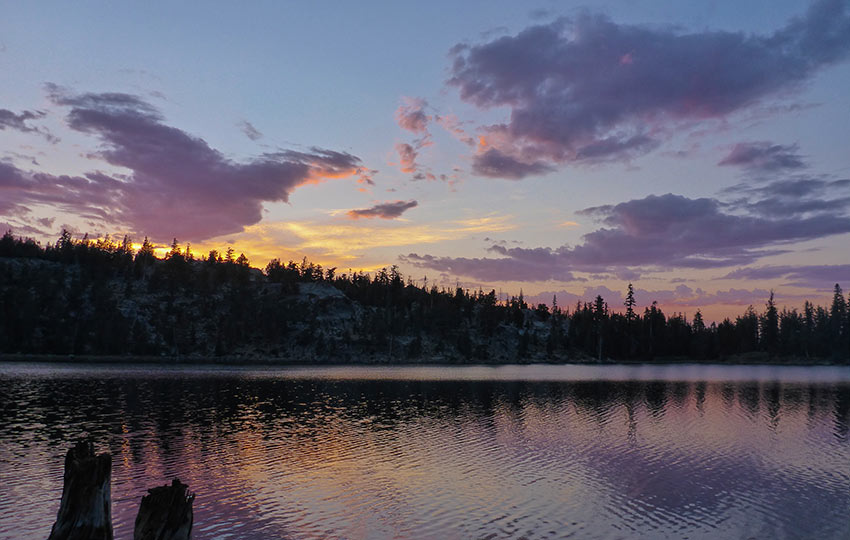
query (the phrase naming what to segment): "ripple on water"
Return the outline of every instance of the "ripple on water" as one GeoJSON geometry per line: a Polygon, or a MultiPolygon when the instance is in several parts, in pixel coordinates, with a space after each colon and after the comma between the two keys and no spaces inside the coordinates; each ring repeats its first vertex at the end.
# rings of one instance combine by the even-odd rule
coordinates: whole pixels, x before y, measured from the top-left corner
{"type": "Polygon", "coordinates": [[[210,370],[136,369],[128,371],[0,365],[0,538],[45,538],[61,496],[63,454],[77,437],[87,432],[113,454],[113,511],[116,539],[130,538],[138,502],[147,489],[178,476],[196,491],[194,538],[414,538],[418,539],[515,538],[765,538],[850,538],[846,513],[850,503],[850,443],[847,436],[850,401],[850,372],[799,371],[756,370],[750,379],[737,369],[615,370],[609,380],[597,380],[598,371],[553,368],[373,370],[210,370]]]}

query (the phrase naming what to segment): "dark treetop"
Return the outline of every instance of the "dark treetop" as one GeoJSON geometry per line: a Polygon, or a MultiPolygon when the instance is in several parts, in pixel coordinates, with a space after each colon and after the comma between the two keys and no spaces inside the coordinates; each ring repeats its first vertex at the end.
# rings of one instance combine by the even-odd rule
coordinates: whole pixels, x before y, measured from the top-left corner
{"type": "Polygon", "coordinates": [[[108,239],[75,240],[65,231],[55,244],[46,246],[6,233],[0,240],[0,353],[5,355],[120,356],[276,361],[294,363],[399,362],[439,362],[694,361],[850,363],[850,325],[847,303],[838,284],[829,308],[806,303],[802,311],[775,308],[772,293],[761,313],[751,307],[738,317],[706,325],[699,310],[690,322],[683,314],[667,315],[655,304],[637,313],[631,286],[623,312],[612,311],[602,297],[565,309],[556,304],[529,306],[521,295],[500,303],[494,291],[439,288],[406,280],[395,267],[371,275],[360,272],[341,273],[306,261],[284,264],[274,258],[262,271],[250,267],[245,255],[235,257],[232,249],[198,258],[175,242],[165,258],[157,258],[148,239],[136,253],[127,237],[119,244],[108,239]]]}

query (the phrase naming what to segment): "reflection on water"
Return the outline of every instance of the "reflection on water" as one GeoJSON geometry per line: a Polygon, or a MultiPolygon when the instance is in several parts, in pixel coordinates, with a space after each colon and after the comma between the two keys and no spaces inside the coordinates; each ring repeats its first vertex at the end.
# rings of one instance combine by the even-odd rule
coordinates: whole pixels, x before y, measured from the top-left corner
{"type": "Polygon", "coordinates": [[[0,375],[0,538],[46,538],[61,497],[63,455],[80,434],[90,433],[113,453],[113,514],[117,539],[130,538],[139,499],[146,489],[177,476],[196,491],[194,538],[403,538],[420,539],[517,538],[850,538],[850,370],[845,368],[645,367],[371,368],[249,370],[28,366],[3,364],[0,375]]]}

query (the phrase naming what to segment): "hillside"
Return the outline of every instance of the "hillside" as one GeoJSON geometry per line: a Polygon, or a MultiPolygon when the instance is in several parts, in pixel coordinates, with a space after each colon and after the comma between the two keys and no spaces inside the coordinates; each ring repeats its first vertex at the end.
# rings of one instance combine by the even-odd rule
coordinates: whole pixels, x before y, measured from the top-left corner
{"type": "Polygon", "coordinates": [[[164,258],[158,258],[147,241],[135,252],[127,238],[120,245],[107,239],[74,241],[67,232],[53,245],[43,246],[7,234],[0,239],[0,353],[7,355],[51,355],[255,359],[292,363],[507,362],[622,361],[696,361],[847,362],[850,357],[850,329],[846,300],[837,284],[832,309],[807,305],[803,311],[778,311],[770,298],[762,315],[751,308],[735,319],[706,326],[698,311],[692,322],[680,314],[665,315],[655,304],[638,314],[627,301],[625,313],[614,312],[600,296],[592,303],[579,303],[572,311],[546,305],[528,306],[521,295],[499,303],[495,293],[413,285],[393,267],[374,274],[341,274],[306,261],[284,264],[275,258],[262,270],[250,267],[245,256],[234,257],[232,250],[196,258],[176,243],[164,258]]]}

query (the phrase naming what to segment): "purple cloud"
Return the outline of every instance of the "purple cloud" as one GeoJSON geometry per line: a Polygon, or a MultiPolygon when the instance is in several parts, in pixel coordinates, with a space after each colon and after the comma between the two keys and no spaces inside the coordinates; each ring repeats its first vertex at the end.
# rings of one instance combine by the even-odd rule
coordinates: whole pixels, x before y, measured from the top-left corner
{"type": "Polygon", "coordinates": [[[124,224],[143,234],[162,240],[174,237],[196,241],[239,231],[261,220],[263,202],[288,201],[290,193],[298,186],[327,179],[359,175],[368,179],[371,172],[362,167],[358,158],[346,153],[314,148],[307,152],[286,151],[263,154],[245,162],[230,161],[203,140],[166,124],[158,110],[137,96],[119,93],[73,94],[54,85],[47,85],[48,95],[55,104],[70,107],[66,122],[72,129],[98,137],[102,147],[93,155],[112,165],[129,170],[127,175],[86,174],[82,177],[57,176],[23,171],[7,164],[0,168],[0,185],[7,185],[8,200],[15,204],[48,203],[63,210],[111,224],[124,224]]]}
{"type": "Polygon", "coordinates": [[[764,216],[790,216],[831,214],[844,209],[850,206],[850,197],[846,197],[829,200],[818,200],[814,199],[806,200],[791,200],[780,197],[772,197],[770,198],[747,204],[747,208],[754,212],[764,216]]]}
{"type": "Polygon", "coordinates": [[[729,154],[718,163],[718,165],[725,166],[733,165],[743,167],[749,170],[767,172],[800,169],[806,166],[802,158],[799,154],[797,145],[781,145],[763,141],[761,142],[751,142],[739,143],[733,146],[729,154]]]}
{"type": "Polygon", "coordinates": [[[520,161],[494,148],[489,149],[477,155],[473,163],[473,171],[477,174],[481,176],[512,179],[521,179],[527,176],[539,174],[543,174],[554,171],[553,167],[541,161],[535,161],[531,163],[520,161]]]}
{"type": "Polygon", "coordinates": [[[0,220],[0,230],[4,234],[7,232],[12,232],[15,236],[32,237],[38,237],[44,235],[44,231],[26,224],[12,223],[6,221],[0,220]]]}
{"type": "Polygon", "coordinates": [[[761,280],[782,278],[789,280],[788,285],[792,286],[809,287],[821,289],[831,289],[834,283],[850,283],[850,263],[841,265],[805,265],[793,266],[789,265],[779,266],[767,266],[740,268],[725,275],[722,279],[738,279],[761,280]]]}
{"type": "MultiPolygon", "coordinates": [[[[456,276],[469,276],[486,282],[501,281],[545,281],[549,280],[564,281],[574,281],[579,280],[566,268],[561,266],[543,263],[538,259],[518,257],[492,258],[440,257],[411,253],[399,257],[400,261],[422,268],[432,269],[444,273],[456,276]]],[[[543,258],[547,258],[549,254],[543,254],[543,258]]]]}
{"type": "Polygon", "coordinates": [[[368,218],[373,218],[392,219],[400,217],[406,211],[419,205],[416,200],[404,201],[399,200],[395,201],[377,204],[369,208],[363,209],[354,209],[347,212],[347,214],[351,219],[368,218]]]}
{"type": "MultiPolygon", "coordinates": [[[[718,31],[686,32],[618,24],[601,15],[585,13],[548,24],[532,26],[515,35],[500,37],[479,45],[458,45],[451,50],[454,59],[448,84],[459,89],[461,99],[484,109],[507,106],[511,110],[509,122],[483,127],[489,144],[513,161],[506,160],[506,177],[513,178],[522,171],[515,163],[535,164],[543,161],[554,164],[620,159],[646,152],[658,143],[656,135],[686,122],[721,117],[763,101],[810,78],[818,69],[846,58],[850,49],[850,18],[843,0],[822,0],[813,4],[804,16],[791,20],[786,26],[767,36],[718,31]]],[[[499,171],[491,167],[475,167],[493,177],[499,171]]],[[[474,156],[476,161],[489,159],[484,151],[474,156]]],[[[539,173],[532,167],[525,175],[539,173]]]]}
{"type": "Polygon", "coordinates": [[[841,179],[835,180],[813,177],[799,176],[797,177],[781,179],[767,183],[742,183],[727,189],[728,193],[744,193],[750,196],[766,197],[771,196],[778,196],[792,198],[823,198],[840,191],[850,189],[850,179],[841,179]]]}
{"type": "Polygon", "coordinates": [[[4,194],[4,203],[0,205],[0,214],[8,216],[13,215],[20,217],[29,213],[29,204],[45,204],[64,212],[76,214],[85,218],[96,219],[111,223],[118,224],[109,207],[122,196],[123,182],[97,172],[82,176],[55,175],[24,171],[10,164],[0,162],[0,189],[4,194]]]}
{"type": "Polygon", "coordinates": [[[837,214],[820,214],[816,216],[782,215],[769,217],[728,213],[720,201],[709,198],[692,199],[677,195],[667,194],[581,210],[579,214],[597,218],[604,226],[583,236],[583,244],[573,246],[528,248],[493,245],[488,249],[502,257],[496,258],[456,258],[409,254],[403,259],[413,265],[484,280],[512,281],[571,280],[574,272],[636,277],[635,269],[718,268],[750,264],[762,257],[784,252],[782,246],[790,243],[850,232],[850,217],[837,214]]]}
{"type": "Polygon", "coordinates": [[[42,226],[48,229],[52,228],[53,225],[55,221],[55,218],[39,218],[35,220],[42,226]]]}
{"type": "Polygon", "coordinates": [[[36,128],[26,125],[28,121],[43,118],[46,113],[39,111],[24,111],[18,114],[6,109],[0,109],[0,130],[11,129],[26,132],[35,132],[36,128]]]}
{"type": "Polygon", "coordinates": [[[244,120],[240,122],[239,121],[238,126],[245,135],[252,141],[256,141],[262,138],[263,134],[258,130],[249,122],[244,120]]]}
{"type": "Polygon", "coordinates": [[[724,193],[735,195],[743,195],[744,197],[729,203],[728,207],[746,210],[751,213],[767,217],[780,216],[797,216],[840,215],[850,207],[850,180],[846,179],[835,180],[802,176],[763,183],[746,182],[726,189],[724,193]]]}
{"type": "Polygon", "coordinates": [[[29,121],[41,119],[46,115],[43,111],[24,111],[17,114],[7,109],[0,109],[0,130],[10,129],[26,133],[36,133],[46,138],[49,142],[53,143],[58,142],[58,138],[49,133],[46,129],[35,127],[28,125],[29,121]]]}

